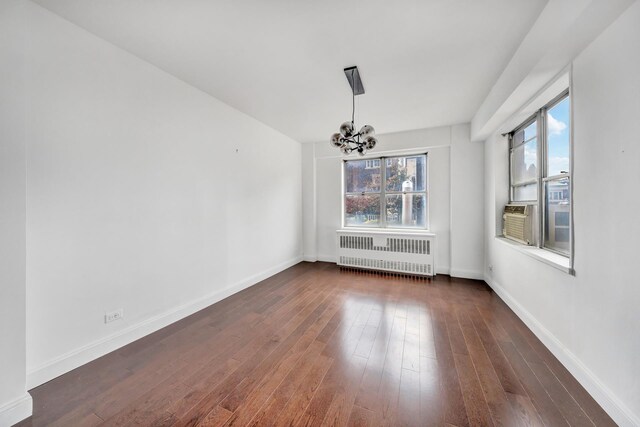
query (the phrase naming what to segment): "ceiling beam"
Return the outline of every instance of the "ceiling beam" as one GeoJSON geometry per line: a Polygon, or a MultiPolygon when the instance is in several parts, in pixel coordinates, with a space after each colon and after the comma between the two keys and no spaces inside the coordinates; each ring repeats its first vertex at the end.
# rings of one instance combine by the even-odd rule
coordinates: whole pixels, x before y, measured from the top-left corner
{"type": "Polygon", "coordinates": [[[528,103],[557,76],[561,74],[579,53],[585,48],[634,2],[634,0],[550,0],[479,108],[471,121],[471,139],[480,142],[499,129],[501,125],[528,103]]]}

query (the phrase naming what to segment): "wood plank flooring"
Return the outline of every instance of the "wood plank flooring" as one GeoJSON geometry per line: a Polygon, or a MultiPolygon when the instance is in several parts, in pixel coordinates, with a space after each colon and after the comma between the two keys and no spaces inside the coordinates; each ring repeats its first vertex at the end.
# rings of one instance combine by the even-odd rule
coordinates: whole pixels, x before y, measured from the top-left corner
{"type": "Polygon", "coordinates": [[[34,399],[34,415],[19,426],[127,426],[131,425],[158,426],[380,426],[614,426],[613,421],[533,334],[483,282],[439,276],[430,281],[339,270],[333,263],[301,263],[221,302],[30,391],[34,399]]]}

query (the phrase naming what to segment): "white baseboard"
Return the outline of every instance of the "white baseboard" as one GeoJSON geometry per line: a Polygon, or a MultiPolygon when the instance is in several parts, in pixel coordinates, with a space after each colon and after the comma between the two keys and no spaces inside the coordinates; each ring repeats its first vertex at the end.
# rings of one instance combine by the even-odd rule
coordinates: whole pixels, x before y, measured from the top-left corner
{"type": "Polygon", "coordinates": [[[27,418],[32,415],[33,404],[31,395],[25,392],[24,394],[18,398],[4,404],[0,406],[0,427],[9,427],[27,418]]]}
{"type": "Polygon", "coordinates": [[[304,255],[303,257],[303,261],[308,262],[316,262],[318,261],[318,257],[314,255],[304,255]]]}
{"type": "Polygon", "coordinates": [[[640,426],[640,417],[632,412],[624,403],[620,401],[610,389],[600,381],[596,375],[585,365],[530,313],[501,286],[490,277],[485,275],[484,280],[494,291],[514,312],[567,369],[616,423],[622,427],[640,426]]]}
{"type": "Polygon", "coordinates": [[[437,274],[450,275],[451,269],[450,271],[450,267],[446,266],[440,266],[436,264],[435,269],[436,276],[437,274]]]}
{"type": "Polygon", "coordinates": [[[174,308],[145,320],[108,336],[66,353],[37,367],[27,371],[27,388],[31,389],[61,375],[126,345],[188,316],[286,269],[302,261],[303,257],[299,256],[238,282],[214,293],[174,308]]]}
{"type": "Polygon", "coordinates": [[[483,271],[479,271],[463,269],[451,268],[450,271],[450,275],[453,277],[470,279],[481,280],[485,279],[483,271]]]}
{"type": "Polygon", "coordinates": [[[317,261],[326,262],[336,263],[337,261],[337,257],[334,255],[326,255],[318,254],[317,257],[317,261]]]}

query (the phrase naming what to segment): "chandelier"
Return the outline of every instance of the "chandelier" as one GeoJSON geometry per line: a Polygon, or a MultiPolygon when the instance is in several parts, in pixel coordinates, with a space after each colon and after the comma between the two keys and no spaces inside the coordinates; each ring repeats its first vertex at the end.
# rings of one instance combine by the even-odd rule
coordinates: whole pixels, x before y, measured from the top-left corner
{"type": "Polygon", "coordinates": [[[335,133],[331,136],[330,141],[331,145],[340,149],[344,155],[348,155],[355,151],[362,155],[376,146],[377,140],[375,137],[375,131],[373,127],[369,125],[364,125],[356,134],[354,121],[355,113],[355,96],[360,95],[365,93],[363,85],[356,65],[344,69],[345,74],[349,82],[352,89],[352,117],[351,121],[344,122],[340,127],[339,133],[335,133]]]}

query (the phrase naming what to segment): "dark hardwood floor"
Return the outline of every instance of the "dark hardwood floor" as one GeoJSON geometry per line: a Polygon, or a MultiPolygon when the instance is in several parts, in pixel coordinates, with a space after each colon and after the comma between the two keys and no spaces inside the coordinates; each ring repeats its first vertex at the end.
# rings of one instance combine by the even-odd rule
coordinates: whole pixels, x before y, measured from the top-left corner
{"type": "Polygon", "coordinates": [[[34,414],[20,426],[151,425],[267,425],[331,425],[451,426],[488,425],[607,426],[615,424],[581,386],[495,294],[483,282],[439,276],[431,281],[343,271],[327,263],[301,263],[221,302],[32,390],[34,414]]]}

